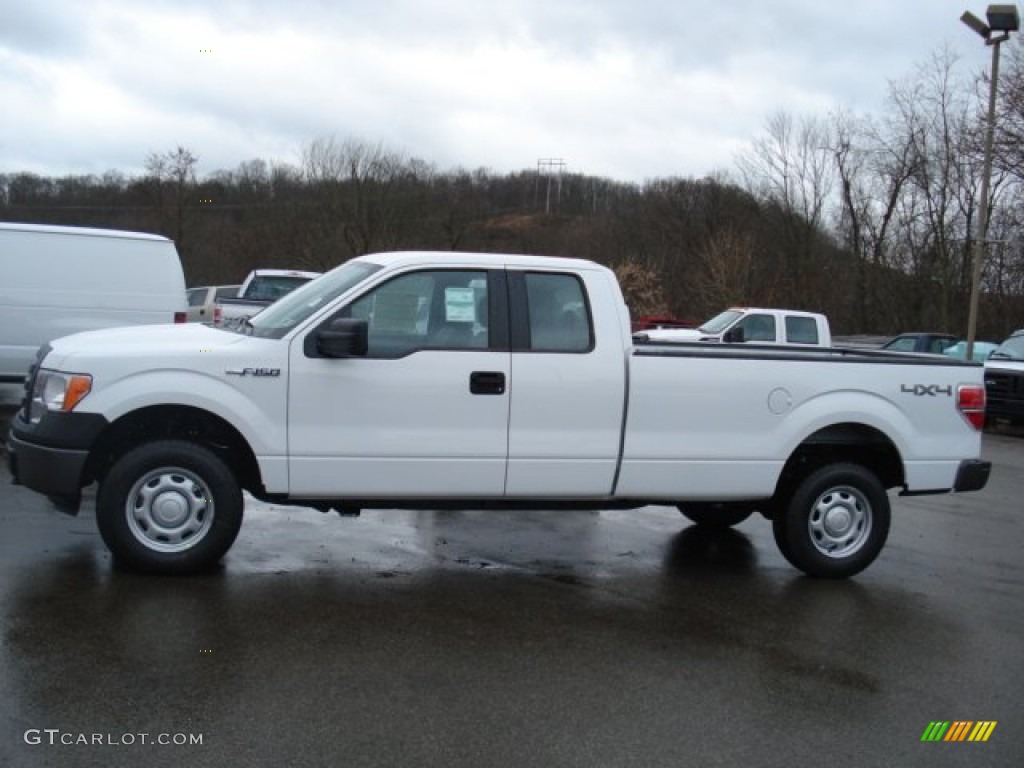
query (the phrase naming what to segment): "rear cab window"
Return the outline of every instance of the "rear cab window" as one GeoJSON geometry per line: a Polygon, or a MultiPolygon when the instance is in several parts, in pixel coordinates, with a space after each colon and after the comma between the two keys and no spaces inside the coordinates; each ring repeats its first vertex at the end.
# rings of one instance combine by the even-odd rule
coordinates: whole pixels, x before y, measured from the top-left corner
{"type": "Polygon", "coordinates": [[[523,289],[527,312],[525,349],[538,352],[587,353],[594,348],[593,323],[584,285],[578,275],[563,273],[537,273],[523,274],[523,289]]]}
{"type": "Polygon", "coordinates": [[[215,293],[215,301],[220,301],[224,299],[231,299],[238,298],[239,285],[235,285],[231,286],[227,286],[218,288],[215,293]]]}
{"type": "Polygon", "coordinates": [[[815,345],[819,343],[818,325],[815,319],[811,317],[795,316],[786,316],[785,323],[787,341],[794,344],[804,344],[815,345]]]}

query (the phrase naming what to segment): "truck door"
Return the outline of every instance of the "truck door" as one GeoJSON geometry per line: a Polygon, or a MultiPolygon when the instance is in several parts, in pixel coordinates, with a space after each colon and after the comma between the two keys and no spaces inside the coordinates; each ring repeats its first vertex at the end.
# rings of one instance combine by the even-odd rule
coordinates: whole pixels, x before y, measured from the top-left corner
{"type": "Polygon", "coordinates": [[[588,273],[508,271],[510,305],[512,358],[509,391],[511,401],[507,495],[576,498],[610,495],[617,465],[624,411],[626,367],[621,331],[612,308],[615,302],[606,283],[588,273]],[[593,313],[592,306],[602,307],[603,313],[593,313]]]}
{"type": "Polygon", "coordinates": [[[504,493],[509,415],[508,383],[510,372],[507,293],[504,270],[444,269],[431,268],[405,272],[373,287],[319,326],[339,317],[366,319],[370,331],[366,356],[335,360],[319,356],[300,336],[291,342],[289,379],[289,493],[314,497],[380,498],[419,497],[499,497],[504,493]]]}

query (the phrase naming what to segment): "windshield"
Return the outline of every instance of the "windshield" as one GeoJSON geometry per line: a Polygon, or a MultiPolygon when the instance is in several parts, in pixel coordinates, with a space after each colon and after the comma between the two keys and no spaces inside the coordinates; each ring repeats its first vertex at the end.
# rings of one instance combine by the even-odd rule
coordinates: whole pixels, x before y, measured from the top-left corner
{"type": "Polygon", "coordinates": [[[379,265],[361,261],[351,261],[299,287],[253,317],[245,325],[246,332],[254,336],[265,338],[281,338],[300,323],[381,268],[379,265]]]}
{"type": "Polygon", "coordinates": [[[737,319],[742,315],[742,312],[735,310],[726,310],[713,318],[698,328],[699,331],[709,334],[718,334],[722,332],[732,324],[737,319]]]}
{"type": "Polygon", "coordinates": [[[990,356],[991,359],[1003,359],[1024,360],[1024,334],[1013,336],[1002,343],[990,356]]]}

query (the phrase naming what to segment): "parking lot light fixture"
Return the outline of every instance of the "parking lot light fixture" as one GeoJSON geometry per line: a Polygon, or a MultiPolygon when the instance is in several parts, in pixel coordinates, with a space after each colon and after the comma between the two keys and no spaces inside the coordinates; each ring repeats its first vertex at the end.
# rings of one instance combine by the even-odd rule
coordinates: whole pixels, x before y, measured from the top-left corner
{"type": "Polygon", "coordinates": [[[986,12],[987,24],[966,10],[960,20],[985,40],[985,45],[992,47],[992,57],[989,100],[976,237],[973,244],[972,276],[967,335],[967,359],[972,359],[977,326],[977,320],[985,245],[984,241],[988,228],[989,208],[988,201],[993,151],[1000,44],[1009,39],[1010,33],[1020,30],[1020,20],[1017,6],[1012,4],[989,5],[986,12]]]}
{"type": "Polygon", "coordinates": [[[986,12],[986,17],[988,21],[988,26],[994,31],[998,31],[1007,33],[1020,30],[1020,19],[1018,10],[1015,4],[1003,4],[1001,5],[989,5],[986,12]]]}

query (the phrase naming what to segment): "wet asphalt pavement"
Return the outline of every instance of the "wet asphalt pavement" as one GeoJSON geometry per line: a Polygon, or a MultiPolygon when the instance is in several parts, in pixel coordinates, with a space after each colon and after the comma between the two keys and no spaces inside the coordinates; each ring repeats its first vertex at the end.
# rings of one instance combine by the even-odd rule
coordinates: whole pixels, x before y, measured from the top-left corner
{"type": "Polygon", "coordinates": [[[275,508],[249,501],[240,537],[218,572],[190,579],[143,576],[116,570],[96,531],[90,499],[79,519],[62,516],[0,469],[0,766],[1015,766],[1024,763],[1024,437],[987,434],[984,452],[996,465],[988,488],[976,494],[896,500],[890,542],[877,562],[853,581],[827,582],[803,578],[777,554],[768,523],[759,517],[717,535],[689,527],[674,509],[651,507],[631,512],[368,512],[355,520],[298,508],[275,508]],[[926,727],[934,720],[998,721],[986,743],[921,743],[926,727]]]}

